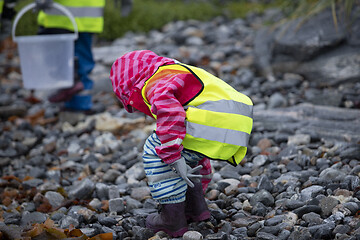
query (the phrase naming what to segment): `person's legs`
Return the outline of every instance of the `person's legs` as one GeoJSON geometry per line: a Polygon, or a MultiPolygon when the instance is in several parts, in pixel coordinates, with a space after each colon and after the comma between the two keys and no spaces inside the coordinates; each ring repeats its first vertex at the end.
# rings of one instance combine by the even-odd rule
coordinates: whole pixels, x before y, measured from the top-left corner
{"type": "MultiPolygon", "coordinates": [[[[143,158],[144,162],[144,168],[148,181],[152,196],[156,200],[161,204],[163,211],[159,214],[153,214],[149,215],[146,221],[148,227],[156,232],[162,230],[174,237],[180,236],[187,231],[187,219],[195,221],[201,221],[209,218],[210,216],[204,196],[201,182],[194,182],[195,187],[193,188],[188,187],[185,181],[170,169],[169,165],[163,162],[156,153],[155,147],[161,145],[160,141],[155,133],[154,133],[145,141],[143,158]]],[[[189,166],[194,167],[205,157],[199,154],[184,150],[181,153],[189,166]]]]}
{"type": "Polygon", "coordinates": [[[160,141],[155,133],[151,134],[145,142],[144,149],[143,159],[144,163],[144,168],[148,181],[148,185],[151,190],[152,197],[161,204],[176,203],[185,201],[185,197],[187,188],[186,182],[178,175],[172,171],[168,164],[164,163],[159,157],[156,153],[155,147],[161,145],[160,141]]]}
{"type": "MultiPolygon", "coordinates": [[[[90,92],[93,87],[93,82],[88,76],[94,67],[95,66],[95,62],[93,58],[92,51],[92,38],[93,34],[89,33],[79,33],[79,37],[75,42],[75,56],[77,60],[75,71],[78,78],[81,82],[83,87],[83,90],[73,95],[71,99],[65,102],[65,107],[69,109],[80,110],[88,110],[92,108],[92,97],[90,92]]],[[[81,85],[76,82],[74,86],[81,85]]]]}
{"type": "Polygon", "coordinates": [[[77,73],[80,79],[83,83],[84,85],[84,89],[92,89],[93,85],[93,81],[88,76],[91,72],[95,66],[95,62],[93,58],[92,49],[93,34],[91,33],[79,33],[79,37],[78,38],[75,42],[75,56],[78,60],[77,73]]]}
{"type": "MultiPolygon", "coordinates": [[[[95,63],[92,53],[92,38],[93,34],[89,33],[79,33],[79,37],[75,42],[75,68],[74,85],[71,87],[66,89],[62,89],[58,91],[54,94],[49,97],[49,101],[55,103],[61,102],[65,102],[65,107],[69,109],[78,110],[87,110],[91,109],[92,105],[92,99],[90,91],[93,87],[93,82],[88,76],[94,67],[95,63]]],[[[72,33],[66,30],[60,29],[52,29],[40,28],[38,34],[55,34],[72,33]]]]}
{"type": "Polygon", "coordinates": [[[169,168],[170,167],[160,159],[156,153],[155,148],[161,144],[155,133],[151,134],[145,142],[143,158],[144,162],[144,168],[148,181],[148,185],[150,188],[153,198],[161,204],[161,212],[152,214],[149,215],[146,220],[146,227],[156,232],[161,231],[165,232],[173,237],[178,237],[183,235],[187,230],[187,224],[185,214],[185,197],[187,186],[186,182],[169,168]]]}

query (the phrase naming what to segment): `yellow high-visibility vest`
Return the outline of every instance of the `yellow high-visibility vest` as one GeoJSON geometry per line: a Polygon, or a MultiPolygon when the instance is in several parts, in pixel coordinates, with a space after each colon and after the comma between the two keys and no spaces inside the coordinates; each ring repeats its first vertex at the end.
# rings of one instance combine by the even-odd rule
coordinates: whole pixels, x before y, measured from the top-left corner
{"type": "MultiPolygon", "coordinates": [[[[2,12],[3,10],[4,0],[0,0],[0,20],[1,18],[2,12]]],[[[1,25],[1,20],[0,22],[0,27],[1,25]]]]}
{"type": "MultiPolygon", "coordinates": [[[[105,0],[54,0],[54,2],[58,3],[64,6],[71,12],[75,19],[79,32],[99,33],[103,31],[104,19],[103,15],[105,3],[105,0]]],[[[61,12],[54,8],[51,8],[44,11],[40,11],[38,15],[38,24],[46,28],[59,28],[74,31],[73,25],[70,20],[67,16],[62,14],[61,12]]]]}
{"type": "Polygon", "coordinates": [[[202,154],[211,159],[226,161],[234,166],[238,165],[245,156],[247,150],[247,146],[252,129],[253,121],[252,116],[253,104],[250,98],[234,89],[227,83],[204,70],[196,67],[182,64],[173,64],[159,67],[157,71],[146,81],[142,90],[142,94],[144,101],[151,110],[151,106],[146,97],[145,89],[147,84],[164,71],[174,70],[177,71],[186,71],[191,73],[202,83],[203,87],[201,91],[189,102],[184,107],[186,114],[185,127],[186,125],[186,135],[182,143],[185,149],[191,150],[202,154]]]}

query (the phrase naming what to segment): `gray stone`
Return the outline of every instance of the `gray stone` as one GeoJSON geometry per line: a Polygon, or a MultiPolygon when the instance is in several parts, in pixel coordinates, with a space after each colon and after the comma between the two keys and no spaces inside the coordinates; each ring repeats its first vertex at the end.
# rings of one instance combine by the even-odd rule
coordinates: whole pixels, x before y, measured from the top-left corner
{"type": "Polygon", "coordinates": [[[207,235],[207,239],[210,240],[226,240],[227,238],[227,234],[223,232],[218,232],[216,233],[207,235]]]}
{"type": "Polygon", "coordinates": [[[111,199],[120,198],[120,191],[119,186],[113,185],[111,185],[108,190],[108,194],[109,194],[108,198],[111,199]]]}
{"type": "Polygon", "coordinates": [[[264,232],[259,231],[256,235],[257,239],[262,240],[273,240],[278,239],[277,236],[274,235],[270,233],[264,232]]]}
{"type": "Polygon", "coordinates": [[[261,176],[259,182],[258,186],[257,186],[259,190],[262,189],[263,189],[271,193],[274,187],[273,183],[271,182],[269,178],[265,175],[266,176],[261,176]]]}
{"type": "Polygon", "coordinates": [[[124,200],[121,198],[116,198],[114,199],[110,199],[109,202],[109,211],[111,212],[122,213],[125,209],[124,200]]]}
{"type": "Polygon", "coordinates": [[[188,232],[184,233],[183,238],[183,240],[202,240],[203,238],[202,234],[196,231],[186,231],[188,232]]]}
{"type": "Polygon", "coordinates": [[[341,225],[337,225],[333,231],[333,234],[345,234],[349,232],[351,228],[349,226],[340,224],[341,225]]]}
{"type": "Polygon", "coordinates": [[[300,207],[304,206],[305,204],[304,202],[299,200],[288,199],[285,201],[285,205],[286,209],[293,210],[300,207]]]}
{"type": "Polygon", "coordinates": [[[306,134],[297,134],[293,136],[289,136],[287,144],[290,145],[305,145],[310,143],[311,137],[310,135],[306,134]]]}
{"type": "Polygon", "coordinates": [[[138,209],[133,209],[130,211],[129,212],[136,216],[140,216],[145,217],[152,213],[156,213],[159,212],[155,209],[147,208],[136,208],[138,209]]]}
{"type": "Polygon", "coordinates": [[[51,220],[55,221],[59,221],[66,216],[65,215],[65,214],[61,212],[53,212],[50,217],[51,220]]]}
{"type": "Polygon", "coordinates": [[[25,189],[35,188],[44,183],[45,182],[41,179],[35,178],[33,179],[32,179],[25,181],[22,183],[25,189]]]}
{"type": "Polygon", "coordinates": [[[49,203],[54,207],[52,208],[57,208],[61,206],[65,198],[59,193],[57,192],[51,191],[49,191],[45,193],[45,199],[46,197],[49,201],[49,203]]]}
{"type": "Polygon", "coordinates": [[[332,232],[335,227],[335,224],[329,223],[325,223],[327,224],[323,224],[312,226],[308,228],[310,232],[315,239],[328,239],[332,237],[332,232]]]}
{"type": "Polygon", "coordinates": [[[274,94],[270,96],[267,107],[269,109],[281,107],[285,107],[287,106],[287,102],[285,98],[282,94],[278,93],[274,93],[274,94]]]}
{"type": "Polygon", "coordinates": [[[141,201],[143,200],[151,197],[150,192],[150,188],[148,187],[139,187],[137,188],[132,188],[131,193],[131,197],[139,201],[141,201]]]}
{"type": "Polygon", "coordinates": [[[351,215],[355,215],[360,209],[360,202],[347,202],[343,204],[343,208],[344,207],[349,210],[351,215]]]}
{"type": "Polygon", "coordinates": [[[239,239],[248,237],[247,232],[247,228],[245,227],[241,227],[234,229],[232,232],[233,235],[239,239]]]}
{"type": "Polygon", "coordinates": [[[320,214],[321,212],[321,207],[313,205],[306,205],[301,207],[300,207],[294,210],[293,212],[298,215],[299,218],[301,218],[304,214],[312,212],[320,214]]]}
{"type": "Polygon", "coordinates": [[[322,55],[315,59],[304,63],[299,66],[296,72],[303,75],[308,79],[314,80],[320,83],[326,80],[327,85],[336,85],[348,81],[353,81],[359,77],[360,71],[357,67],[358,62],[360,57],[358,48],[348,46],[344,46],[322,55]],[[346,66],[345,68],[341,66],[346,66]]]}
{"type": "Polygon", "coordinates": [[[82,199],[86,199],[90,197],[92,193],[95,189],[95,185],[94,182],[87,178],[85,178],[85,179],[72,186],[72,188],[69,192],[69,197],[74,198],[82,199]]]}
{"type": "Polygon", "coordinates": [[[274,199],[272,195],[267,191],[263,189],[261,189],[253,195],[250,199],[250,204],[253,206],[257,205],[255,204],[260,202],[262,203],[266,206],[273,206],[274,204],[274,199]]]}
{"type": "Polygon", "coordinates": [[[289,230],[284,229],[277,235],[279,236],[277,236],[279,240],[284,240],[288,239],[291,233],[289,230]]]}
{"type": "Polygon", "coordinates": [[[151,229],[138,226],[135,226],[132,229],[133,234],[134,232],[134,239],[150,239],[153,235],[153,231],[151,229]]]}
{"type": "Polygon", "coordinates": [[[264,165],[268,159],[269,158],[265,155],[260,155],[256,156],[253,160],[254,166],[255,168],[260,167],[264,165]]]}
{"type": "Polygon", "coordinates": [[[103,183],[96,183],[95,185],[95,189],[97,196],[100,200],[104,200],[108,199],[109,195],[109,186],[103,183]]]}
{"type": "Polygon", "coordinates": [[[21,219],[21,225],[30,225],[34,223],[42,223],[46,221],[47,217],[47,215],[39,212],[33,212],[31,213],[24,213],[21,219]]]}
{"type": "Polygon", "coordinates": [[[9,213],[4,213],[4,223],[8,225],[17,224],[17,225],[19,224],[21,220],[21,216],[20,213],[16,212],[11,212],[9,213]]]}
{"type": "Polygon", "coordinates": [[[314,185],[303,189],[300,194],[301,194],[301,200],[303,201],[307,201],[312,199],[317,195],[324,192],[324,186],[314,185]]]}
{"type": "Polygon", "coordinates": [[[126,196],[125,195],[124,200],[126,203],[126,210],[129,211],[133,209],[139,208],[142,207],[142,203],[139,201],[130,197],[131,196],[126,196]]]}
{"type": "Polygon", "coordinates": [[[264,225],[267,226],[274,226],[279,224],[284,221],[286,217],[283,215],[277,215],[273,217],[266,220],[265,219],[264,225]]]}
{"type": "Polygon", "coordinates": [[[79,225],[79,224],[78,220],[75,219],[69,216],[65,216],[62,220],[61,218],[60,225],[60,227],[64,229],[69,228],[70,225],[73,225],[76,229],[79,225]]]}
{"type": "Polygon", "coordinates": [[[330,216],[333,210],[339,203],[340,202],[336,199],[332,197],[326,197],[320,200],[320,205],[322,212],[322,216],[326,217],[330,216]]]}
{"type": "Polygon", "coordinates": [[[313,238],[310,232],[307,228],[303,228],[299,227],[300,228],[295,229],[290,235],[288,239],[291,240],[308,240],[313,239],[313,238]]]}
{"type": "Polygon", "coordinates": [[[101,215],[99,215],[98,218],[99,223],[108,227],[110,227],[118,223],[118,221],[112,217],[108,217],[101,215]]]}
{"type": "Polygon", "coordinates": [[[10,239],[21,239],[23,238],[22,234],[23,232],[23,228],[19,226],[15,225],[5,225],[0,224],[0,231],[10,239]]]}
{"type": "Polygon", "coordinates": [[[331,168],[327,168],[322,171],[319,176],[321,178],[319,179],[330,180],[334,180],[338,179],[341,180],[345,177],[345,173],[339,170],[331,168]]]}
{"type": "Polygon", "coordinates": [[[305,214],[302,217],[308,225],[309,226],[318,225],[323,223],[323,221],[320,216],[319,214],[312,212],[309,213],[305,214]]]}
{"type": "Polygon", "coordinates": [[[80,228],[80,231],[87,236],[91,238],[92,237],[93,237],[98,234],[98,233],[97,229],[91,228],[80,228]]]}
{"type": "Polygon", "coordinates": [[[34,203],[32,202],[25,202],[21,204],[21,208],[22,207],[24,211],[33,212],[35,211],[36,207],[34,203]]]}
{"type": "Polygon", "coordinates": [[[310,59],[316,55],[325,48],[337,45],[345,38],[345,31],[341,22],[339,29],[336,29],[333,24],[328,24],[333,21],[331,10],[327,9],[326,11],[323,11],[304,22],[303,19],[296,19],[282,25],[275,35],[275,52],[281,54],[287,54],[301,61],[310,59]]]}

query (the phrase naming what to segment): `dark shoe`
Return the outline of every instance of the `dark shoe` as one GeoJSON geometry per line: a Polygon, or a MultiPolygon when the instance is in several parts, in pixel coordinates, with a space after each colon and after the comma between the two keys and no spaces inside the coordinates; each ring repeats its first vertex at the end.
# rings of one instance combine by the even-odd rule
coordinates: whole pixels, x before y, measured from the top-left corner
{"type": "Polygon", "coordinates": [[[170,204],[165,204],[161,205],[162,208],[160,213],[154,213],[149,215],[146,220],[146,227],[156,232],[163,231],[169,235],[173,237],[181,237],[188,229],[186,220],[185,215],[185,201],[180,203],[170,204]]]}
{"type": "Polygon", "coordinates": [[[197,222],[206,220],[210,218],[211,216],[210,212],[208,209],[207,203],[206,203],[203,191],[201,182],[195,182],[194,180],[194,186],[193,188],[189,187],[187,188],[185,205],[186,203],[185,211],[186,219],[190,221],[197,222]]]}
{"type": "Polygon", "coordinates": [[[84,89],[84,86],[82,82],[80,81],[78,82],[77,82],[70,88],[62,89],[58,91],[54,94],[49,97],[48,100],[53,103],[57,103],[62,102],[69,101],[74,95],[78,93],[84,89]]]}

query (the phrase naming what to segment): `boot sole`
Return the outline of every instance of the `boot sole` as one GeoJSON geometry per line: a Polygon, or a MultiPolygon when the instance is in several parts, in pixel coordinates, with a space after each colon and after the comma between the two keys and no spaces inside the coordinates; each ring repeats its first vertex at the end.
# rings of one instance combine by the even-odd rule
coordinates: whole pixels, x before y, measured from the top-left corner
{"type": "Polygon", "coordinates": [[[189,221],[196,222],[204,221],[205,220],[210,219],[211,215],[209,211],[205,211],[198,216],[187,216],[187,220],[189,221]]]}

